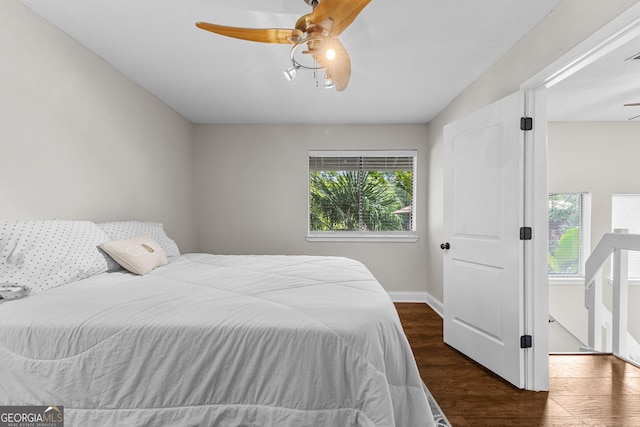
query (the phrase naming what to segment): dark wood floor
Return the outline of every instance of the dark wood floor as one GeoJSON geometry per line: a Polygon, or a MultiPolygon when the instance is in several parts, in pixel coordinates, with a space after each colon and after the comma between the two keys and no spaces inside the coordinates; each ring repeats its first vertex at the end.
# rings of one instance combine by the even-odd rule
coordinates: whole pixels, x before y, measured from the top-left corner
{"type": "Polygon", "coordinates": [[[640,369],[609,355],[551,355],[550,360],[550,392],[534,392],[518,390],[442,342],[442,319],[426,304],[398,303],[397,308],[406,334],[412,347],[422,378],[432,393],[453,426],[492,426],[640,426],[640,369]]]}

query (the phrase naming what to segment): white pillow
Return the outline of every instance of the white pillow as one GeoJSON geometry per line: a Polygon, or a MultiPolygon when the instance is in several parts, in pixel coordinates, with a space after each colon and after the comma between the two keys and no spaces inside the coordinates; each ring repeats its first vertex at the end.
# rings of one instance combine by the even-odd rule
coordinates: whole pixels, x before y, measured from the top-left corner
{"type": "Polygon", "coordinates": [[[101,248],[124,268],[131,272],[139,275],[143,275],[147,274],[155,268],[167,264],[167,258],[161,246],[147,234],[142,234],[129,239],[105,242],[100,245],[101,248]]]}
{"type": "Polygon", "coordinates": [[[160,245],[167,257],[179,256],[180,252],[178,247],[174,240],[168,237],[163,228],[163,224],[149,221],[114,221],[112,222],[105,222],[96,224],[109,236],[110,240],[118,240],[127,239],[141,234],[146,233],[160,245]]]}
{"type": "Polygon", "coordinates": [[[16,220],[10,221],[0,221],[0,283],[4,286],[23,286],[32,294],[79,280],[107,271],[108,267],[107,261],[108,257],[97,248],[99,244],[108,240],[108,236],[93,223],[88,221],[35,220],[31,221],[16,220]]]}

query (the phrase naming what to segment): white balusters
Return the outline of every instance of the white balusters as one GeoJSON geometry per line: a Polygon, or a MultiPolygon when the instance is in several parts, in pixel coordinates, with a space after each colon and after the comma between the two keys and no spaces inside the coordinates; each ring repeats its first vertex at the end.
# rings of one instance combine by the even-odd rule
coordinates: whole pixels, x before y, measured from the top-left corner
{"type": "Polygon", "coordinates": [[[629,360],[630,339],[637,346],[636,342],[628,334],[628,250],[640,251],[640,235],[634,234],[628,234],[628,230],[616,229],[614,233],[606,233],[602,238],[587,261],[585,267],[585,305],[588,311],[588,344],[591,350],[606,352],[612,352],[616,355],[629,360]],[[609,313],[602,300],[603,281],[602,276],[602,267],[613,253],[613,300],[612,305],[613,313],[609,313]]]}

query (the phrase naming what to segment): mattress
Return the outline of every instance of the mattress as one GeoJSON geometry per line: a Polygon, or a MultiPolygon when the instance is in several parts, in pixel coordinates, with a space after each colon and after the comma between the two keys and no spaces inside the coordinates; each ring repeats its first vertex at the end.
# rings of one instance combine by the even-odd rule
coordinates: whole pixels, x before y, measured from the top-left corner
{"type": "Polygon", "coordinates": [[[206,254],[185,254],[141,277],[122,271],[104,273],[24,298],[0,302],[0,405],[64,405],[66,426],[396,426],[412,427],[433,425],[433,419],[413,355],[391,299],[364,265],[354,260],[338,257],[282,256],[226,256],[206,254]]]}

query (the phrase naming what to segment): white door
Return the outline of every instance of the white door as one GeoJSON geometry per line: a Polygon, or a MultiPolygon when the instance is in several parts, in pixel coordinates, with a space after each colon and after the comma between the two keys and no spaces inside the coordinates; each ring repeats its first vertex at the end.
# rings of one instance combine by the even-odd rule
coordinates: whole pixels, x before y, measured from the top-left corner
{"type": "Polygon", "coordinates": [[[445,342],[518,387],[525,388],[524,350],[520,348],[524,327],[524,293],[523,242],[520,238],[520,229],[524,224],[524,133],[521,129],[520,119],[524,111],[524,94],[520,91],[444,127],[444,134],[444,276],[444,338],[445,342]]]}

